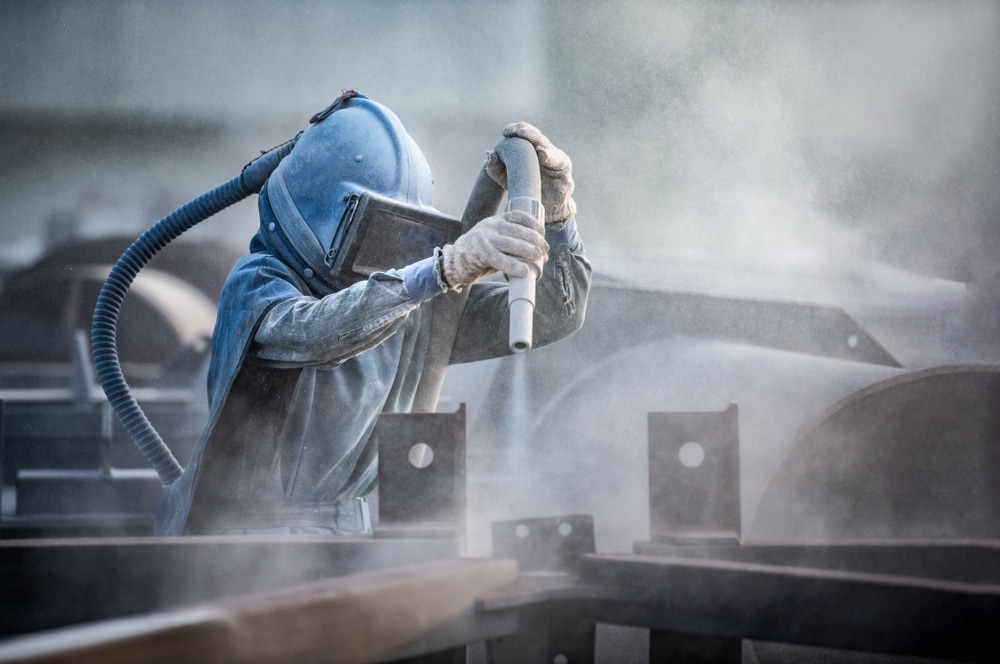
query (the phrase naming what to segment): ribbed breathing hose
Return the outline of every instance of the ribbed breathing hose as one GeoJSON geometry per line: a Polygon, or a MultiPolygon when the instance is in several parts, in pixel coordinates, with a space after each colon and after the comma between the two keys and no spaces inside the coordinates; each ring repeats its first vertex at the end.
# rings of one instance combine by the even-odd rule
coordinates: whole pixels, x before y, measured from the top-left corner
{"type": "Polygon", "coordinates": [[[98,379],[116,415],[145,458],[155,470],[165,486],[177,479],[184,470],[150,422],[130,392],[121,369],[117,347],[117,322],[126,294],[139,271],[167,244],[189,229],[213,215],[259,191],[280,160],[291,152],[297,137],[265,153],[245,167],[240,175],[195,198],[169,214],[147,230],[127,249],[112,268],[99,294],[94,311],[91,336],[92,354],[98,379]]]}

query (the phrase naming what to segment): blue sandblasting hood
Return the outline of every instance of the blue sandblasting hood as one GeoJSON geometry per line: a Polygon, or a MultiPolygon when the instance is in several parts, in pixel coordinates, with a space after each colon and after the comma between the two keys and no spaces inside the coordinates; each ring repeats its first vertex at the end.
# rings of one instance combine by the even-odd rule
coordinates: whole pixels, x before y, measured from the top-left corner
{"type": "Polygon", "coordinates": [[[362,95],[357,94],[336,103],[328,114],[303,132],[289,156],[282,161],[267,182],[261,197],[261,239],[319,292],[333,287],[325,258],[342,219],[349,195],[371,192],[417,206],[432,206],[433,179],[426,158],[392,111],[362,95]],[[324,282],[325,287],[317,287],[316,278],[324,282]]]}

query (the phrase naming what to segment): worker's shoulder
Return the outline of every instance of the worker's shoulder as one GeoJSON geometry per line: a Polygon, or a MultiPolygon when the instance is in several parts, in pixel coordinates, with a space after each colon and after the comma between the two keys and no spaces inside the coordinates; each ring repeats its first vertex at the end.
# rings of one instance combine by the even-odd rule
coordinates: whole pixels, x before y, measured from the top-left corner
{"type": "Polygon", "coordinates": [[[278,258],[268,253],[256,252],[241,257],[235,262],[224,284],[222,297],[245,297],[254,293],[261,294],[262,291],[282,291],[291,290],[299,292],[306,292],[308,288],[301,278],[293,269],[278,258]]]}

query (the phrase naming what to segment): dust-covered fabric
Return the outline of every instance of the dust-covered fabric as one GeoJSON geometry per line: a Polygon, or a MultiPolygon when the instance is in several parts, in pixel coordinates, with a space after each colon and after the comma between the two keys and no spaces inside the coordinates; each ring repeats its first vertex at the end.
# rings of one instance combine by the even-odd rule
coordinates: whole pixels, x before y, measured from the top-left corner
{"type": "MultiPolygon", "coordinates": [[[[282,528],[317,528],[322,516],[373,490],[377,473],[377,454],[369,437],[381,412],[409,412],[425,362],[434,300],[426,293],[416,298],[407,287],[406,270],[381,272],[342,291],[323,290],[301,278],[301,266],[288,266],[263,231],[251,242],[251,254],[237,261],[223,289],[213,340],[209,377],[210,417],[181,477],[166,488],[154,521],[157,535],[196,534],[282,528]],[[260,514],[282,514],[280,523],[261,523],[260,514]]],[[[590,267],[572,220],[546,239],[561,252],[550,255],[537,286],[534,337],[538,347],[566,337],[582,325],[590,275],[590,267]]],[[[478,282],[471,289],[451,358],[452,363],[480,360],[508,354],[506,282],[478,282]]],[[[274,218],[264,191],[260,200],[262,229],[274,218]]]]}

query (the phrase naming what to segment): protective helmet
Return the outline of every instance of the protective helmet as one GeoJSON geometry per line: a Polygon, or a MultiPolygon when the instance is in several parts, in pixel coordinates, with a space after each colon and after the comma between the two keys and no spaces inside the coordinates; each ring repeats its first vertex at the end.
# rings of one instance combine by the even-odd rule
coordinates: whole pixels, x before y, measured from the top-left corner
{"type": "Polygon", "coordinates": [[[369,192],[417,206],[431,206],[433,181],[426,158],[395,115],[386,107],[356,92],[316,116],[312,125],[302,133],[290,154],[282,160],[267,182],[263,205],[269,203],[273,216],[261,214],[261,233],[267,237],[267,244],[277,249],[283,259],[309,282],[318,278],[329,288],[335,285],[329,280],[327,255],[351,196],[369,192]]]}

